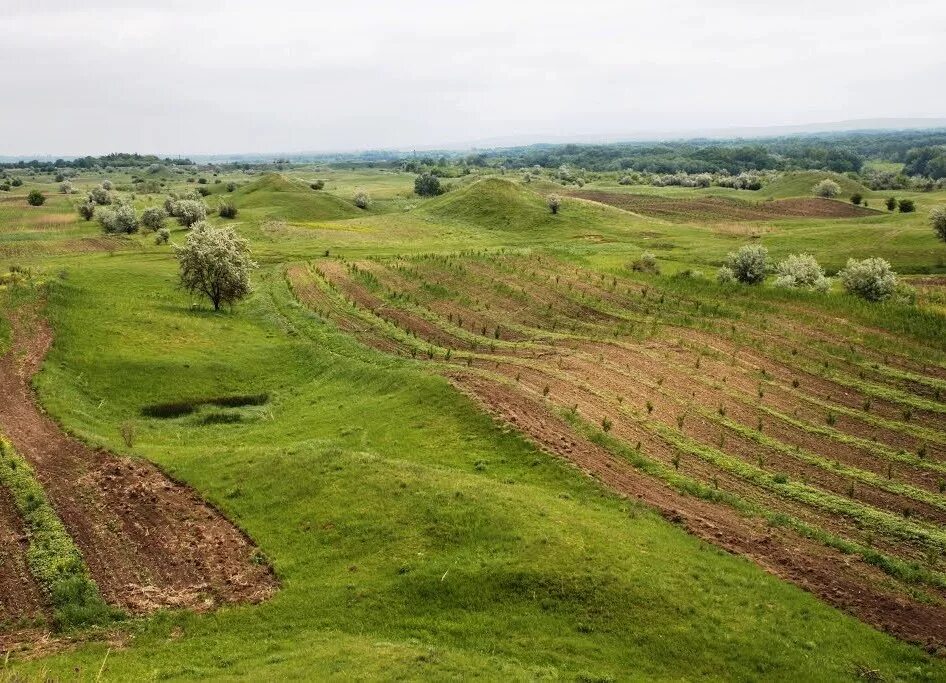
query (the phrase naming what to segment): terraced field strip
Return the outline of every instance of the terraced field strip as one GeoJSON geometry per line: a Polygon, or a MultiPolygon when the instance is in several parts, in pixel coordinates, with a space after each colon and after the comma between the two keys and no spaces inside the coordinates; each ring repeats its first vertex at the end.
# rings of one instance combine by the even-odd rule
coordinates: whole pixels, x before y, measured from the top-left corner
{"type": "Polygon", "coordinates": [[[12,342],[8,351],[0,360],[0,428],[18,453],[29,464],[53,508],[84,558],[90,574],[108,603],[132,612],[144,612],[163,607],[207,608],[221,603],[260,600],[272,594],[277,584],[268,567],[259,561],[257,551],[248,538],[187,487],[168,478],[152,464],[91,448],[62,432],[59,425],[37,407],[29,382],[53,341],[50,329],[34,310],[21,310],[11,319],[12,342]]]}
{"type": "MultiPolygon", "coordinates": [[[[924,632],[937,643],[946,642],[946,580],[941,567],[946,547],[946,486],[942,484],[944,434],[936,403],[910,392],[895,373],[876,375],[867,386],[851,374],[853,366],[838,344],[800,355],[790,351],[796,331],[782,339],[752,322],[767,313],[667,294],[623,278],[588,271],[540,254],[442,255],[353,263],[323,259],[311,270],[295,271],[297,291],[315,287],[326,300],[318,309],[331,320],[340,312],[339,325],[379,348],[376,336],[387,336],[399,354],[434,361],[460,385],[498,413],[508,410],[479,388],[501,383],[509,400],[527,400],[566,416],[571,425],[550,442],[541,422],[529,421],[533,438],[574,461],[575,444],[592,437],[674,491],[699,497],[786,528],[780,539],[786,551],[801,536],[822,561],[836,552],[857,556],[873,568],[864,575],[879,583],[861,586],[862,592],[893,591],[901,601],[922,603],[938,615],[924,632]],[[829,357],[846,370],[820,374],[814,364],[829,357]],[[901,410],[912,405],[923,420],[906,420],[901,410]],[[879,407],[870,411],[854,408],[874,396],[879,407]],[[360,331],[350,323],[352,317],[362,322],[360,331]]],[[[877,615],[850,595],[841,602],[877,624],[877,615]]],[[[824,596],[826,591],[795,575],[793,579],[824,596]]],[[[923,376],[913,367],[911,383],[924,387],[923,376]]],[[[904,635],[914,628],[901,622],[895,628],[904,635]]]]}

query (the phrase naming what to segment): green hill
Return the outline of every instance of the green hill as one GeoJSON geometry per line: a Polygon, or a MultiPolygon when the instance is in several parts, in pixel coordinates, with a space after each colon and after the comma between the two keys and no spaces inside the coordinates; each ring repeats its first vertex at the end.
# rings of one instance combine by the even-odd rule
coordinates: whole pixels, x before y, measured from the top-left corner
{"type": "Polygon", "coordinates": [[[787,173],[763,187],[758,194],[767,198],[779,198],[805,196],[812,196],[812,189],[815,184],[824,179],[831,179],[838,183],[842,189],[840,197],[846,199],[856,192],[866,196],[871,192],[867,187],[841,174],[827,171],[804,171],[787,173]]]}
{"type": "Polygon", "coordinates": [[[363,213],[351,203],[327,192],[313,190],[301,180],[290,178],[280,174],[270,173],[234,192],[232,196],[234,201],[240,209],[256,214],[260,217],[271,216],[298,222],[347,219],[357,216],[363,213]]]}

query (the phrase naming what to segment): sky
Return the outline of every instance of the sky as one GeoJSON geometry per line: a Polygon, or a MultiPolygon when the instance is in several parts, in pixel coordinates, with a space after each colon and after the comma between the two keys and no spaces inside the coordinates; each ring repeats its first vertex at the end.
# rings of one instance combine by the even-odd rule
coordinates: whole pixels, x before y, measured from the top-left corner
{"type": "Polygon", "coordinates": [[[430,148],[562,140],[627,139],[645,134],[887,117],[946,117],[946,4],[943,0],[754,2],[693,0],[628,1],[424,0],[329,2],[282,0],[153,0],[143,3],[96,0],[0,0],[0,155],[84,155],[123,151],[168,155],[430,148]]]}

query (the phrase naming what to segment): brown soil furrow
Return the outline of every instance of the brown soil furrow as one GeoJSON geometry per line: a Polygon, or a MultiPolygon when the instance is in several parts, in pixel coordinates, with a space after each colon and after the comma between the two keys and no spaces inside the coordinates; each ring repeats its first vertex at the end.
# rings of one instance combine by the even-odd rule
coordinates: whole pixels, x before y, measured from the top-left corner
{"type": "Polygon", "coordinates": [[[29,570],[26,558],[28,546],[28,538],[20,517],[10,493],[0,485],[0,626],[41,617],[43,613],[44,601],[42,592],[29,570]]]}
{"type": "Polygon", "coordinates": [[[137,613],[168,606],[206,608],[223,602],[258,601],[270,595],[277,585],[268,567],[255,561],[257,551],[250,540],[189,488],[168,478],[151,463],[119,456],[100,449],[94,449],[63,433],[59,425],[39,409],[29,383],[53,341],[49,325],[24,310],[14,317],[11,349],[0,361],[0,427],[20,454],[32,464],[50,499],[79,548],[93,576],[107,601],[137,613]]]}
{"type": "Polygon", "coordinates": [[[880,628],[933,649],[946,642],[946,621],[941,606],[912,600],[885,588],[888,578],[873,567],[783,529],[774,529],[755,519],[744,517],[725,507],[677,493],[601,448],[579,437],[562,421],[538,403],[527,399],[514,389],[482,377],[459,375],[452,378],[459,388],[473,397],[492,414],[523,431],[539,444],[564,458],[620,494],[641,500],[697,536],[731,552],[749,557],[772,573],[800,585],[830,603],[850,612],[880,628]]]}

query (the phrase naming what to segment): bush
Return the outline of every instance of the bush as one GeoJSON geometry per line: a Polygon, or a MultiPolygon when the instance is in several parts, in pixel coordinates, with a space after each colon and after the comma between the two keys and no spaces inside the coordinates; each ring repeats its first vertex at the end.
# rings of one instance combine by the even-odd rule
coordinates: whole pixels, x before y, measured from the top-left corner
{"type": "Polygon", "coordinates": [[[13,177],[15,178],[12,178],[11,183],[13,187],[17,187],[22,186],[23,183],[21,179],[17,177],[13,177]]]}
{"type": "Polygon", "coordinates": [[[311,189],[316,190],[322,190],[325,185],[325,181],[320,179],[310,184],[311,189]]]}
{"type": "Polygon", "coordinates": [[[84,220],[88,221],[92,219],[94,215],[95,211],[96,203],[89,201],[85,201],[87,202],[80,203],[77,208],[79,214],[84,220]]]}
{"type": "Polygon", "coordinates": [[[910,213],[915,211],[915,202],[911,199],[902,199],[898,201],[898,208],[901,213],[910,213]]]}
{"type": "Polygon", "coordinates": [[[824,292],[830,288],[830,280],[825,277],[823,270],[814,257],[809,254],[793,254],[777,264],[776,268],[777,278],[774,284],[779,287],[811,289],[824,292]]]}
{"type": "Polygon", "coordinates": [[[761,245],[745,245],[736,252],[729,252],[726,265],[731,270],[735,279],[746,284],[755,284],[761,282],[765,279],[767,268],[767,249],[761,245]]]}
{"type": "Polygon", "coordinates": [[[885,200],[885,205],[888,211],[892,211],[896,208],[897,204],[897,200],[893,197],[889,197],[889,198],[885,200]]]}
{"type": "Polygon", "coordinates": [[[856,205],[860,205],[862,202],[863,198],[861,194],[857,193],[856,193],[851,196],[851,200],[852,204],[856,205]]]}
{"type": "Polygon", "coordinates": [[[649,252],[644,252],[640,257],[631,263],[631,269],[636,272],[655,274],[660,274],[660,268],[658,263],[654,254],[649,252]]]}
{"type": "Polygon", "coordinates": [[[935,233],[940,240],[946,241],[946,206],[937,206],[930,211],[929,218],[933,229],[935,233]]]}
{"type": "Polygon", "coordinates": [[[816,196],[827,198],[832,198],[838,195],[841,190],[840,186],[834,181],[830,179],[824,179],[813,186],[812,190],[816,196]]]}
{"type": "Polygon", "coordinates": [[[170,231],[165,227],[161,227],[156,231],[155,238],[155,245],[163,245],[169,242],[170,235],[170,231]]]}
{"type": "Polygon", "coordinates": [[[839,278],[848,293],[853,294],[869,301],[882,301],[891,297],[897,289],[898,279],[887,260],[877,257],[861,260],[849,259],[845,268],[838,273],[839,278]]]}
{"type": "Polygon", "coordinates": [[[210,189],[202,186],[196,189],[196,190],[199,195],[199,196],[204,197],[209,196],[211,193],[210,189]]]}
{"type": "Polygon", "coordinates": [[[68,181],[60,182],[59,189],[60,193],[65,194],[71,194],[75,191],[72,184],[68,181]]]}
{"type": "Polygon", "coordinates": [[[11,185],[9,182],[3,181],[5,182],[0,183],[0,191],[2,191],[7,192],[11,190],[11,185]]]}
{"type": "Polygon", "coordinates": [[[415,177],[414,190],[418,196],[426,197],[430,197],[439,195],[443,193],[443,189],[439,177],[430,173],[425,173],[415,177]]]}
{"type": "Polygon", "coordinates": [[[181,199],[173,202],[171,214],[176,217],[180,225],[190,227],[197,223],[206,219],[207,213],[207,207],[202,201],[191,199],[181,199]]]}
{"type": "Polygon", "coordinates": [[[167,216],[164,210],[159,207],[149,207],[142,212],[140,220],[141,224],[148,230],[156,231],[160,229],[164,226],[164,222],[167,216]]]}
{"type": "Polygon", "coordinates": [[[717,272],[717,282],[721,284],[728,284],[736,281],[735,273],[729,266],[721,266],[717,272]]]}
{"type": "Polygon", "coordinates": [[[33,189],[28,193],[27,197],[27,201],[29,205],[34,206],[40,206],[44,204],[46,200],[45,196],[38,189],[33,189]]]}
{"type": "Polygon", "coordinates": [[[180,284],[187,292],[209,297],[216,311],[224,304],[231,304],[248,295],[250,291],[249,272],[257,266],[250,260],[249,243],[230,228],[215,228],[203,221],[193,226],[184,246],[175,248],[180,267],[180,284]]]}
{"type": "Polygon", "coordinates": [[[547,205],[550,210],[552,214],[557,214],[559,210],[561,203],[561,197],[556,194],[550,194],[547,198],[547,205]]]}
{"type": "Polygon", "coordinates": [[[197,182],[202,185],[206,185],[208,182],[207,178],[203,177],[200,177],[197,182]]]}
{"type": "Polygon", "coordinates": [[[118,204],[115,209],[107,209],[100,212],[98,216],[99,223],[102,227],[104,232],[111,234],[129,234],[137,232],[139,223],[133,206],[126,204],[118,204]]]}
{"type": "Polygon", "coordinates": [[[237,186],[236,183],[231,181],[226,184],[226,191],[229,192],[233,192],[235,191],[237,186]]]}
{"type": "Polygon", "coordinates": [[[98,205],[110,205],[112,202],[112,198],[109,192],[105,188],[99,187],[95,187],[88,193],[89,201],[98,205]]]}
{"type": "Polygon", "coordinates": [[[364,209],[368,209],[370,205],[371,201],[369,194],[363,190],[359,190],[354,194],[353,200],[354,204],[359,208],[364,209]]]}
{"type": "Polygon", "coordinates": [[[107,192],[112,190],[113,188],[113,184],[110,180],[106,179],[101,184],[101,188],[107,192]]]}
{"type": "Polygon", "coordinates": [[[231,202],[227,201],[221,203],[218,208],[218,215],[223,218],[234,219],[238,213],[238,208],[231,202]]]}

